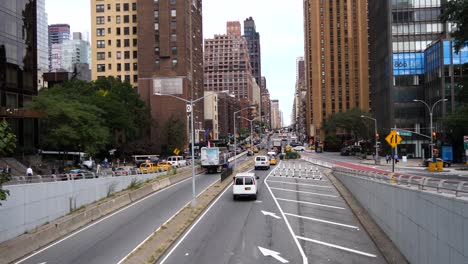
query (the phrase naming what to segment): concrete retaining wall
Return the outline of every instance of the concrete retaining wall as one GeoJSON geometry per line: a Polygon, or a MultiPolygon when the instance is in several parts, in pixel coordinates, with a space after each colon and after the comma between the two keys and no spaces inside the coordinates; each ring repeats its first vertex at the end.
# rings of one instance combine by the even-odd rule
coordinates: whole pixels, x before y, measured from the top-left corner
{"type": "MultiPolygon", "coordinates": [[[[52,221],[69,213],[71,209],[75,209],[101,199],[107,197],[108,192],[115,192],[120,191],[128,187],[134,178],[138,180],[145,181],[166,174],[166,172],[155,174],[147,174],[116,177],[109,177],[71,181],[51,182],[35,184],[29,184],[5,186],[10,191],[10,195],[0,208],[0,242],[13,238],[37,227],[52,221]]],[[[131,200],[133,201],[149,193],[150,192],[139,192],[139,194],[132,194],[131,200]]],[[[144,191],[153,191],[150,184],[149,189],[144,191]]],[[[112,205],[109,205],[109,212],[112,211],[112,205]]]]}
{"type": "Polygon", "coordinates": [[[468,200],[464,198],[457,198],[452,195],[438,193],[407,188],[403,186],[389,184],[341,174],[335,172],[334,174],[352,193],[401,251],[411,264],[437,264],[441,263],[454,264],[461,264],[468,263],[468,200]]]}

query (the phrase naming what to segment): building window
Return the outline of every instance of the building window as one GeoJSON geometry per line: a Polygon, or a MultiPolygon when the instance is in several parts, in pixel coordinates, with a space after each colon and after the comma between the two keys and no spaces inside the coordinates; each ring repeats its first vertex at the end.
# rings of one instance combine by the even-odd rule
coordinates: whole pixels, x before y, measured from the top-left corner
{"type": "Polygon", "coordinates": [[[105,64],[98,64],[97,67],[97,72],[105,72],[105,64]]]}
{"type": "Polygon", "coordinates": [[[99,16],[97,17],[96,18],[96,24],[104,24],[105,22],[105,17],[103,16],[99,16]]]}
{"type": "Polygon", "coordinates": [[[97,43],[97,48],[105,48],[105,41],[103,40],[98,40],[97,43]]]}
{"type": "Polygon", "coordinates": [[[108,46],[111,46],[112,41],[110,40],[108,40],[108,46]]]}
{"type": "Polygon", "coordinates": [[[124,66],[124,70],[126,71],[130,71],[130,63],[125,63],[124,66]]]}
{"type": "Polygon", "coordinates": [[[111,22],[111,16],[108,16],[107,18],[108,22],[111,22]]]}
{"type": "Polygon", "coordinates": [[[108,32],[106,33],[111,34],[111,28],[108,28],[107,32],[108,30],[108,32]]]}
{"type": "Polygon", "coordinates": [[[116,16],[116,23],[119,24],[121,23],[121,17],[120,16],[116,16]]]}
{"type": "Polygon", "coordinates": [[[132,11],[136,11],[137,9],[137,4],[136,3],[132,3],[132,11]]]}
{"type": "Polygon", "coordinates": [[[107,6],[107,10],[111,10],[111,4],[108,4],[107,6]]]}
{"type": "Polygon", "coordinates": [[[99,28],[95,31],[97,31],[97,36],[105,36],[105,29],[103,28],[99,28]]]}
{"type": "Polygon", "coordinates": [[[124,51],[124,59],[130,59],[130,51],[124,51]]]}
{"type": "Polygon", "coordinates": [[[154,4],[157,5],[158,5],[159,0],[158,2],[158,0],[154,0],[154,4]]]}
{"type": "Polygon", "coordinates": [[[96,12],[101,13],[99,12],[104,12],[105,10],[104,5],[102,4],[98,5],[96,5],[96,12]]]}
{"type": "Polygon", "coordinates": [[[111,68],[112,64],[108,64],[108,70],[112,70],[112,66],[111,68]]]}
{"type": "Polygon", "coordinates": [[[171,17],[175,18],[176,16],[176,11],[177,10],[173,9],[171,11],[171,17]]]}
{"type": "Polygon", "coordinates": [[[121,41],[119,38],[117,41],[117,47],[121,47],[121,41]]]}
{"type": "Polygon", "coordinates": [[[119,13],[120,9],[120,3],[117,3],[116,6],[116,11],[118,11],[119,13]]]}
{"type": "Polygon", "coordinates": [[[125,15],[123,16],[124,22],[125,23],[129,23],[130,22],[129,19],[129,15],[125,15]]]}
{"type": "Polygon", "coordinates": [[[133,63],[133,70],[136,71],[138,70],[137,63],[133,63]]]}
{"type": "Polygon", "coordinates": [[[129,11],[129,4],[128,3],[124,3],[123,6],[123,11],[129,11]]]}
{"type": "Polygon", "coordinates": [[[154,24],[154,28],[156,31],[159,30],[159,25],[160,24],[156,23],[154,24]]]}
{"type": "Polygon", "coordinates": [[[124,35],[128,35],[131,33],[129,31],[129,27],[124,27],[124,35]]]}
{"type": "MultiPolygon", "coordinates": [[[[108,51],[108,55],[107,53],[108,58],[112,58],[111,54],[113,53],[109,52],[108,51]]],[[[110,67],[109,68],[110,70],[110,67]]]]}
{"type": "Polygon", "coordinates": [[[160,51],[159,47],[155,47],[155,55],[158,56],[159,56],[159,51],[160,51]]]}
{"type": "Polygon", "coordinates": [[[117,51],[116,53],[116,57],[117,59],[121,59],[121,51],[117,51]]]}
{"type": "Polygon", "coordinates": [[[137,59],[138,55],[137,57],[138,53],[137,51],[133,51],[133,59],[137,59]]]}
{"type": "MultiPolygon", "coordinates": [[[[121,63],[117,63],[117,71],[121,71],[121,63]]],[[[119,79],[120,79],[120,78],[119,77],[119,79]]]]}
{"type": "Polygon", "coordinates": [[[171,48],[172,54],[173,55],[177,55],[177,47],[173,47],[171,48]]]}
{"type": "Polygon", "coordinates": [[[172,67],[176,67],[178,62],[177,59],[173,59],[172,62],[172,67]]]}
{"type": "Polygon", "coordinates": [[[97,60],[104,60],[105,58],[105,52],[97,52],[97,60]]]}
{"type": "Polygon", "coordinates": [[[158,18],[159,17],[159,13],[156,9],[156,11],[154,11],[154,18],[158,18]]]}
{"type": "Polygon", "coordinates": [[[133,47],[137,47],[138,43],[137,44],[137,39],[133,39],[133,47]]]}
{"type": "Polygon", "coordinates": [[[177,35],[175,34],[171,34],[171,38],[169,39],[173,42],[176,42],[177,40],[177,35]]]}
{"type": "Polygon", "coordinates": [[[156,59],[155,62],[156,67],[159,67],[160,65],[160,60],[158,59],[156,59]]]}
{"type": "Polygon", "coordinates": [[[132,22],[135,23],[137,22],[137,15],[132,15],[132,22]]]}
{"type": "Polygon", "coordinates": [[[176,0],[170,0],[170,4],[175,5],[176,4],[176,0]]]}
{"type": "Polygon", "coordinates": [[[172,30],[176,30],[176,21],[171,21],[170,23],[170,27],[172,30]]]}
{"type": "Polygon", "coordinates": [[[125,75],[125,80],[126,82],[130,82],[130,75],[125,75]]]}
{"type": "Polygon", "coordinates": [[[138,76],[137,75],[133,75],[133,82],[136,83],[138,82],[138,76]]]}
{"type": "Polygon", "coordinates": [[[130,47],[130,40],[128,39],[124,39],[124,47],[130,47]]]}
{"type": "Polygon", "coordinates": [[[116,33],[117,35],[121,35],[121,28],[119,27],[116,28],[116,33]]]}
{"type": "Polygon", "coordinates": [[[133,35],[137,35],[137,27],[132,27],[132,31],[133,35]]]}

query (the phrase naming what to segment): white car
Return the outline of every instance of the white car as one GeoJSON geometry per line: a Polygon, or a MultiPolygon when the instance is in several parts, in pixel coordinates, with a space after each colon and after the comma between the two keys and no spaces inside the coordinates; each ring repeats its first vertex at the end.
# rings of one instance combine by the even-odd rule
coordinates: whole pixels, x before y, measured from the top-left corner
{"type": "Polygon", "coordinates": [[[258,168],[268,169],[266,170],[270,169],[270,164],[269,157],[267,156],[258,156],[256,157],[255,158],[255,170],[260,169],[258,168]]]}
{"type": "Polygon", "coordinates": [[[181,156],[171,156],[167,158],[167,162],[171,164],[174,167],[182,167],[187,166],[187,161],[181,156]]]}
{"type": "Polygon", "coordinates": [[[305,151],[305,147],[303,146],[296,146],[292,149],[295,151],[305,151]]]}
{"type": "Polygon", "coordinates": [[[240,197],[252,197],[255,201],[257,198],[258,191],[257,186],[257,180],[259,177],[254,175],[256,174],[254,173],[239,173],[234,176],[233,187],[233,199],[236,200],[240,197]]]}

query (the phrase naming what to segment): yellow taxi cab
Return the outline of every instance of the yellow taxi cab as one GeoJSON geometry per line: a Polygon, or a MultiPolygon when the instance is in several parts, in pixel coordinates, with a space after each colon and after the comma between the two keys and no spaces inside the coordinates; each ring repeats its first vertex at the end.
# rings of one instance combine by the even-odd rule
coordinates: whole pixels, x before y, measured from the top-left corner
{"type": "Polygon", "coordinates": [[[157,167],[159,171],[167,171],[171,169],[172,167],[172,165],[168,162],[167,161],[163,161],[158,163],[157,167]]]}
{"type": "Polygon", "coordinates": [[[274,152],[268,152],[267,155],[268,156],[270,161],[270,165],[275,165],[277,164],[276,153],[274,152]]]}
{"type": "Polygon", "coordinates": [[[157,168],[156,164],[155,164],[151,162],[144,162],[140,164],[140,168],[139,168],[141,173],[153,173],[158,172],[158,168],[157,168]]]}
{"type": "Polygon", "coordinates": [[[254,147],[253,150],[254,153],[258,153],[259,151],[257,147],[254,147]]]}
{"type": "Polygon", "coordinates": [[[290,152],[292,148],[291,146],[287,145],[285,148],[285,152],[290,152]]]}
{"type": "Polygon", "coordinates": [[[251,148],[251,144],[247,143],[245,146],[246,149],[251,148]]]}

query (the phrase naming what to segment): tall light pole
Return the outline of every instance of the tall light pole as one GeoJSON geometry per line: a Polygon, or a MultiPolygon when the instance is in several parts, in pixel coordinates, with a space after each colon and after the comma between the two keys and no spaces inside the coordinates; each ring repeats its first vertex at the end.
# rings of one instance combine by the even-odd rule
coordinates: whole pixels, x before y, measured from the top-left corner
{"type": "Polygon", "coordinates": [[[190,129],[191,139],[191,151],[192,179],[192,200],[191,204],[192,208],[195,208],[196,204],[196,200],[195,179],[195,170],[194,149],[194,116],[193,105],[197,102],[204,99],[205,98],[215,94],[222,93],[228,93],[228,91],[224,91],[220,92],[217,92],[208,94],[204,96],[194,100],[192,99],[188,100],[174,95],[168,94],[154,93],[154,95],[161,96],[167,96],[172,97],[185,102],[189,105],[191,109],[187,109],[187,113],[190,110],[190,114],[191,118],[190,119],[191,125],[190,129]]]}
{"type": "Polygon", "coordinates": [[[434,108],[437,103],[442,102],[448,101],[449,100],[445,98],[437,101],[430,107],[425,101],[416,99],[413,99],[414,102],[419,102],[424,104],[427,108],[429,112],[430,118],[430,132],[431,158],[432,162],[434,162],[434,151],[433,132],[433,112],[434,108]]]}
{"type": "Polygon", "coordinates": [[[375,160],[375,164],[380,164],[378,149],[378,135],[377,124],[377,120],[374,118],[362,115],[359,117],[370,119],[374,121],[375,129],[375,160]]]}
{"type": "Polygon", "coordinates": [[[234,112],[234,147],[235,159],[234,168],[236,168],[237,164],[237,146],[236,129],[236,114],[246,109],[251,109],[254,107],[250,106],[248,107],[246,107],[234,112]]]}
{"type": "Polygon", "coordinates": [[[254,120],[255,122],[256,118],[252,119],[248,119],[244,117],[240,116],[237,118],[241,118],[250,122],[250,141],[251,149],[253,149],[253,122],[254,120]]]}

